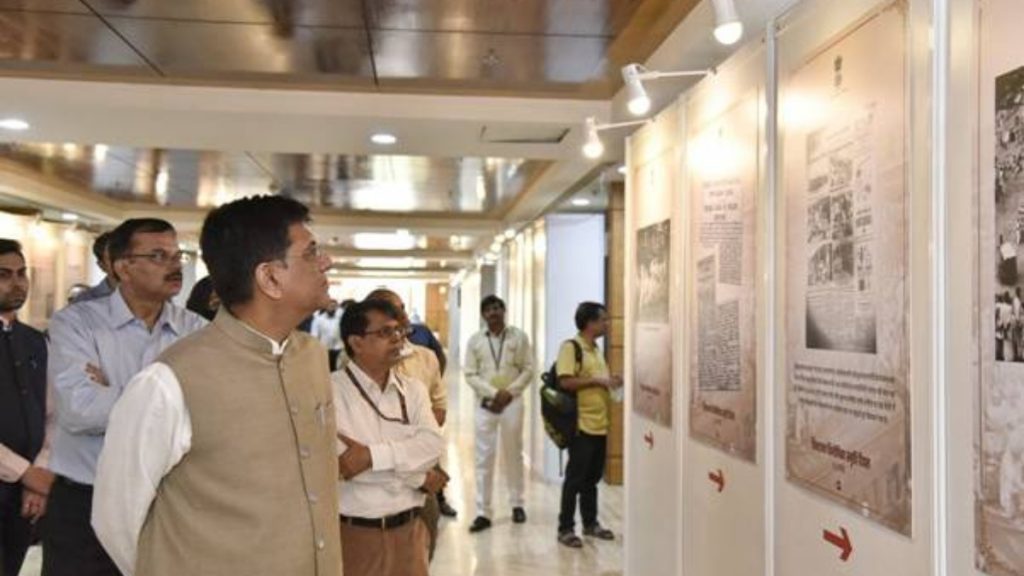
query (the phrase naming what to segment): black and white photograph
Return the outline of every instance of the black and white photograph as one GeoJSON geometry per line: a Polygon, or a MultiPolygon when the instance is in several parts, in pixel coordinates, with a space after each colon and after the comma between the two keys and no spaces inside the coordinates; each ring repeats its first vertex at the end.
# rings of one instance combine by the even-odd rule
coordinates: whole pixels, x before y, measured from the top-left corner
{"type": "Polygon", "coordinates": [[[667,427],[672,427],[672,339],[670,318],[671,252],[671,220],[666,220],[636,230],[636,311],[634,365],[634,384],[632,390],[633,411],[649,420],[667,427]]]}

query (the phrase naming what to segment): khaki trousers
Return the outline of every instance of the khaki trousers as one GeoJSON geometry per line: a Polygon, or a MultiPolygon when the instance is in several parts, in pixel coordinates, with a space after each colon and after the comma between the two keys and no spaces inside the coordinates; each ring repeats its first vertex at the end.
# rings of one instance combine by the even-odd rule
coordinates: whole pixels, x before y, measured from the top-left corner
{"type": "Polygon", "coordinates": [[[422,519],[418,517],[399,527],[388,530],[355,526],[341,522],[341,534],[343,563],[345,576],[428,576],[428,531],[422,519]]]}

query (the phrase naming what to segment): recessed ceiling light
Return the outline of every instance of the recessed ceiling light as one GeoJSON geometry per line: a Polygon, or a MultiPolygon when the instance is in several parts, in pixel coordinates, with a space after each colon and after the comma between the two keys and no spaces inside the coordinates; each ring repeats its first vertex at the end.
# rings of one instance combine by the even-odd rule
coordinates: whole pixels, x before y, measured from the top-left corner
{"type": "Polygon", "coordinates": [[[388,133],[382,133],[374,133],[370,139],[374,144],[381,145],[392,145],[397,142],[397,138],[395,135],[388,133]]]}
{"type": "Polygon", "coordinates": [[[61,216],[62,220],[70,222],[74,222],[79,220],[79,216],[77,214],[68,212],[64,212],[61,216]]]}
{"type": "Polygon", "coordinates": [[[16,118],[6,118],[1,120],[0,121],[0,128],[13,131],[22,131],[30,129],[30,124],[26,121],[16,118]]]}
{"type": "Polygon", "coordinates": [[[572,205],[580,207],[587,206],[591,203],[589,199],[585,198],[576,198],[571,201],[572,205]]]}

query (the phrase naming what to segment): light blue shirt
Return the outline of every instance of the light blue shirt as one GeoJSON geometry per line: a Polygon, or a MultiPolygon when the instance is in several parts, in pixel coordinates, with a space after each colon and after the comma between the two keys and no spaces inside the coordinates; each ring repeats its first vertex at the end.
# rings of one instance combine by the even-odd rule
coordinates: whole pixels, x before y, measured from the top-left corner
{"type": "Polygon", "coordinates": [[[53,381],[56,404],[56,427],[54,431],[50,468],[56,473],[83,484],[93,485],[97,461],[103,445],[109,414],[129,381],[174,342],[206,325],[204,318],[171,303],[166,303],[152,331],[131,312],[118,289],[108,296],[73,304],[56,313],[49,323],[50,351],[48,369],[53,381]],[[85,370],[88,364],[98,366],[106,377],[107,387],[96,383],[85,370]]]}

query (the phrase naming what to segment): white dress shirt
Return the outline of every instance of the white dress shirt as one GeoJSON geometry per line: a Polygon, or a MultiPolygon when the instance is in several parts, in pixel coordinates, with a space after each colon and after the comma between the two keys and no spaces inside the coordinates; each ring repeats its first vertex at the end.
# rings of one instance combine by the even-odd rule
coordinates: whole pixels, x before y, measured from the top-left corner
{"type": "MultiPolygon", "coordinates": [[[[93,496],[92,525],[104,548],[124,576],[133,576],[136,564],[138,540],[161,481],[184,457],[191,449],[192,433],[191,420],[178,379],[168,365],[155,361],[133,377],[110,414],[105,443],[99,457],[93,496]]],[[[274,355],[281,356],[288,342],[280,343],[246,326],[272,343],[274,355]]]]}
{"type": "MultiPolygon", "coordinates": [[[[347,481],[340,482],[338,489],[340,513],[345,516],[367,518],[381,518],[423,505],[425,495],[417,489],[423,485],[427,471],[435,466],[443,452],[444,442],[440,429],[432,412],[426,386],[390,372],[387,384],[383,390],[353,361],[346,365],[369,399],[365,398],[344,369],[332,373],[337,424],[339,432],[369,447],[373,467],[347,481]],[[402,424],[402,397],[405,401],[408,424],[402,424]],[[385,416],[400,422],[386,421],[377,414],[370,402],[385,416]]],[[[347,449],[339,439],[339,455],[347,449]]]]}
{"type": "Polygon", "coordinates": [[[508,325],[500,334],[494,335],[486,328],[472,336],[468,342],[463,369],[463,373],[467,382],[481,400],[493,398],[499,390],[505,389],[515,397],[519,397],[531,383],[535,374],[535,365],[533,351],[527,335],[522,330],[508,325]]]}

